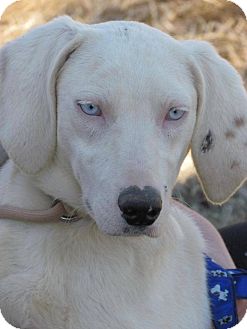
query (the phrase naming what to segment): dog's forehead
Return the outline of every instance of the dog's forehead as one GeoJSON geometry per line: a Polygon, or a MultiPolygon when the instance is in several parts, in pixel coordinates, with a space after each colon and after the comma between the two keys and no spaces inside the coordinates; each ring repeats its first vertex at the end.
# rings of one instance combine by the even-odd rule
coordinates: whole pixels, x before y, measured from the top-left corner
{"type": "Polygon", "coordinates": [[[88,62],[98,61],[107,62],[111,61],[112,65],[121,63],[122,66],[132,63],[149,64],[157,65],[160,64],[164,64],[163,66],[171,67],[172,64],[185,64],[187,57],[187,55],[180,42],[163,32],[147,25],[142,23],[119,21],[109,22],[92,25],[90,27],[90,32],[86,35],[79,50],[82,58],[86,56],[88,62]]]}
{"type": "Polygon", "coordinates": [[[186,88],[190,79],[187,63],[188,58],[179,41],[178,41],[158,30],[150,27],[144,24],[131,22],[109,22],[93,25],[89,34],[85,38],[81,45],[72,55],[64,71],[70,80],[73,76],[73,81],[78,81],[73,86],[74,90],[78,89],[78,98],[82,86],[86,86],[88,90],[92,88],[103,91],[107,90],[116,97],[117,94],[128,97],[132,94],[142,94],[139,90],[145,91],[145,94],[150,93],[154,97],[166,91],[186,88]]]}
{"type": "Polygon", "coordinates": [[[118,37],[126,38],[127,39],[135,37],[145,36],[147,38],[151,37],[152,39],[155,38],[164,38],[172,40],[174,40],[171,36],[155,28],[143,23],[130,21],[108,21],[110,22],[106,22],[97,24],[92,24],[91,26],[94,30],[101,31],[101,32],[106,34],[107,35],[114,35],[118,37]]]}
{"type": "Polygon", "coordinates": [[[156,53],[158,52],[158,49],[162,50],[163,48],[169,51],[179,48],[179,42],[167,34],[159,30],[147,25],[142,23],[118,21],[119,22],[110,22],[93,25],[92,28],[98,36],[98,40],[105,44],[106,49],[109,49],[111,46],[118,45],[121,49],[122,47],[131,48],[134,50],[145,49],[145,52],[149,52],[149,49],[156,53]]]}

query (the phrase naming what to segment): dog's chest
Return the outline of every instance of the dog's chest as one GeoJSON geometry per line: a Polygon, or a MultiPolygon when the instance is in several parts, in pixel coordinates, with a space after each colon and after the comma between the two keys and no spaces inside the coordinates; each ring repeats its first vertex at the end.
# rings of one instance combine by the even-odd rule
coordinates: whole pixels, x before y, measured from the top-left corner
{"type": "Polygon", "coordinates": [[[164,275],[161,275],[160,266],[150,259],[150,265],[146,264],[147,259],[142,253],[133,254],[128,247],[125,252],[116,245],[114,251],[106,247],[100,248],[94,245],[84,245],[83,251],[72,247],[73,250],[65,250],[70,247],[63,246],[55,251],[53,255],[49,255],[48,263],[46,263],[46,271],[43,271],[43,275],[39,280],[32,295],[31,311],[33,324],[39,329],[41,324],[47,321],[45,328],[54,329],[54,323],[58,328],[73,329],[118,329],[161,328],[164,323],[164,309],[169,309],[165,303],[168,293],[163,283],[164,275]],[[152,264],[156,268],[150,271],[152,264]]]}
{"type": "MultiPolygon", "coordinates": [[[[134,244],[130,241],[119,239],[119,243],[110,238],[106,238],[102,244],[102,237],[96,236],[90,240],[89,235],[81,236],[77,233],[69,233],[65,235],[58,231],[50,237],[48,232],[39,232],[39,240],[35,239],[27,245],[22,245],[22,267],[20,271],[6,277],[1,283],[1,294],[11,296],[9,303],[5,303],[3,315],[10,314],[12,318],[7,317],[11,323],[19,325],[23,329],[123,329],[159,329],[190,328],[196,323],[198,328],[205,319],[195,303],[187,302],[190,293],[200,306],[205,304],[204,309],[207,308],[203,294],[200,290],[191,290],[187,275],[174,270],[174,260],[176,256],[170,249],[167,253],[150,242],[146,246],[143,240],[134,244]]],[[[202,273],[196,278],[203,282],[203,277],[202,273]]]]}
{"type": "MultiPolygon", "coordinates": [[[[98,276],[79,273],[76,275],[71,275],[70,282],[63,280],[58,274],[56,278],[60,283],[50,280],[49,286],[46,284],[38,284],[35,294],[32,295],[31,316],[31,322],[37,329],[41,329],[45,322],[44,328],[55,329],[53,328],[76,329],[121,329],[162,328],[165,322],[164,310],[168,311],[169,307],[165,306],[164,299],[161,292],[155,291],[151,293],[150,289],[138,287],[138,283],[128,282],[120,278],[117,280],[113,277],[108,279],[104,279],[104,272],[98,276]]],[[[125,274],[119,273],[118,277],[125,274]]]]}

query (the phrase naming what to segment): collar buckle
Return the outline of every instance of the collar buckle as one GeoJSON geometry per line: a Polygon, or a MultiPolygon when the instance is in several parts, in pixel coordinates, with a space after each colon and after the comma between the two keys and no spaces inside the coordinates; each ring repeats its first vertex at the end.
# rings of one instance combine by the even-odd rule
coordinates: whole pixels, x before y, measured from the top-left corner
{"type": "Polygon", "coordinates": [[[75,215],[73,216],[64,215],[60,216],[59,220],[64,223],[68,224],[76,222],[80,220],[80,218],[75,215]]]}

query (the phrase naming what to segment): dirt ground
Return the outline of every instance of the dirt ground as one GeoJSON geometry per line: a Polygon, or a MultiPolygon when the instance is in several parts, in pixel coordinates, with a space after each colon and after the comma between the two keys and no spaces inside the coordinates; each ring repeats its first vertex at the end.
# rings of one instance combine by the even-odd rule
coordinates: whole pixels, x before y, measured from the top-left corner
{"type": "MultiPolygon", "coordinates": [[[[135,20],[147,23],[164,31],[179,39],[197,39],[210,41],[218,50],[221,55],[230,61],[241,74],[247,88],[247,22],[241,9],[234,4],[225,0],[111,0],[107,1],[101,0],[22,0],[10,6],[5,12],[0,23],[0,44],[21,35],[32,27],[43,23],[59,15],[69,15],[78,20],[85,23],[92,23],[110,20],[135,20]]],[[[174,196],[200,212],[218,227],[236,222],[247,221],[247,183],[224,206],[214,206],[209,204],[205,198],[196,177],[195,172],[188,157],[189,170],[185,165],[174,192],[174,196]]]]}

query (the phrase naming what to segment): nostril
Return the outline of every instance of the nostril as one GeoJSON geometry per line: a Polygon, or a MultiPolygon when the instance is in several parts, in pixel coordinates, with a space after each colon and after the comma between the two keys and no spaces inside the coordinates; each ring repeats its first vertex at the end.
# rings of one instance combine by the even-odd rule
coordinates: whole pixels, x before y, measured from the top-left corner
{"type": "Polygon", "coordinates": [[[138,211],[136,209],[132,209],[128,208],[127,209],[123,209],[123,213],[127,215],[129,218],[133,218],[137,216],[138,215],[138,211]]]}
{"type": "Polygon", "coordinates": [[[147,213],[148,218],[152,219],[156,219],[159,215],[161,210],[161,206],[160,208],[153,208],[151,206],[147,213]]]}

